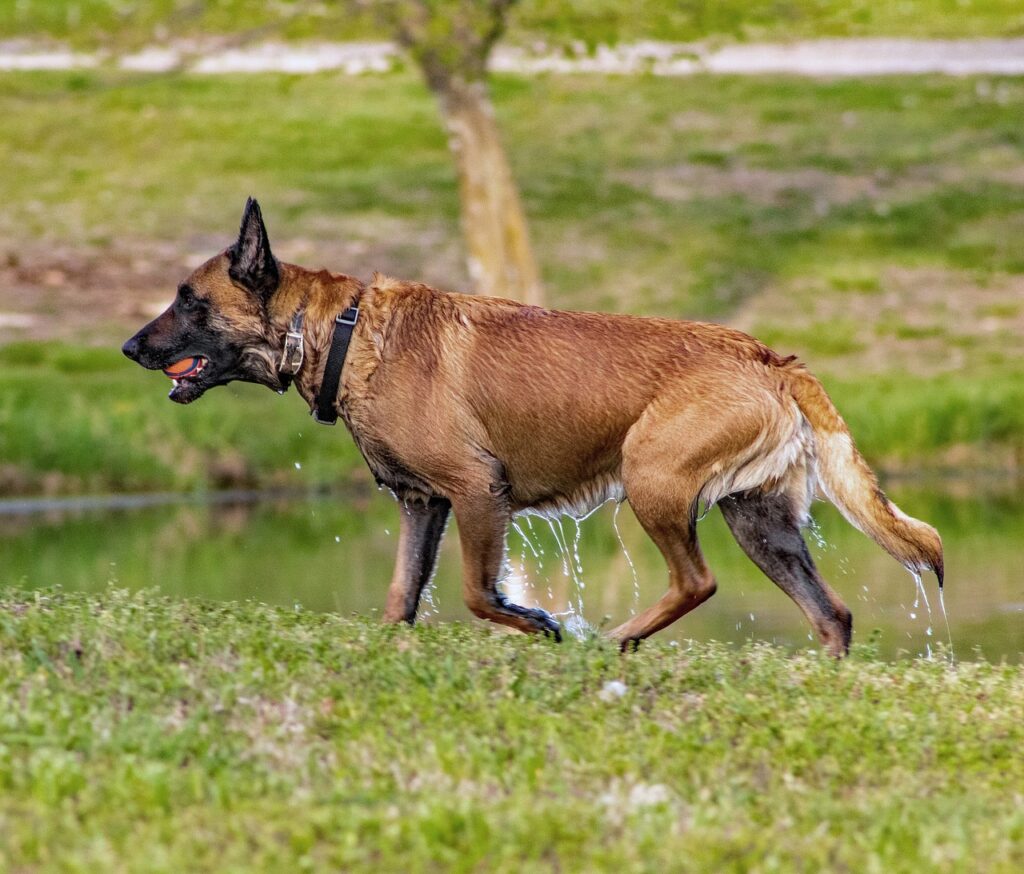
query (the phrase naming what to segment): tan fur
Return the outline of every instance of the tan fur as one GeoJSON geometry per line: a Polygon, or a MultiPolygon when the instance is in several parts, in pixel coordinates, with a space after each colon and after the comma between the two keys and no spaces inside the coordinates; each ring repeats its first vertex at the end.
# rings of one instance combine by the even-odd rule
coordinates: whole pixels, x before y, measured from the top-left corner
{"type": "Polygon", "coordinates": [[[857,450],[845,423],[819,382],[800,365],[790,365],[789,370],[789,386],[803,413],[814,429],[817,449],[816,468],[822,491],[852,525],[867,534],[912,572],[933,571],[942,579],[944,571],[941,537],[933,527],[906,515],[884,495],[874,474],[857,450]]]}
{"type": "Polygon", "coordinates": [[[463,583],[466,602],[475,615],[523,630],[557,633],[557,626],[541,611],[510,605],[500,592],[506,528],[514,513],[584,515],[605,501],[626,499],[669,564],[669,590],[658,603],[611,632],[621,642],[637,641],[672,622],[713,594],[716,586],[695,537],[698,505],[721,503],[741,544],[803,608],[832,652],[841,654],[849,643],[849,611],[817,575],[798,533],[818,484],[844,515],[910,568],[941,570],[941,545],[935,530],[904,515],[885,499],[822,387],[799,363],[779,356],[748,335],[714,324],[541,309],[504,300],[448,293],[378,275],[365,287],[352,277],[282,264],[280,286],[269,302],[269,325],[258,317],[252,301],[226,278],[226,256],[218,256],[189,278],[199,293],[214,298],[225,330],[249,343],[255,361],[276,363],[291,315],[304,306],[306,360],[294,383],[312,408],[320,386],[335,315],[358,298],[360,311],[336,404],[374,475],[402,500],[402,536],[386,614],[388,620],[413,620],[421,588],[429,578],[450,507],[458,522],[463,552],[463,583]]]}

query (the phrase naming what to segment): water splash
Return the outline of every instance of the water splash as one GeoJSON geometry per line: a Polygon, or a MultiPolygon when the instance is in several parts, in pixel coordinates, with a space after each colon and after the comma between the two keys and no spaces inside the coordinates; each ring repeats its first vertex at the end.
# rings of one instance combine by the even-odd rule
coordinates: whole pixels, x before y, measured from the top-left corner
{"type": "Polygon", "coordinates": [[[557,550],[562,561],[563,575],[567,577],[571,576],[568,559],[568,548],[564,541],[564,533],[562,527],[560,518],[556,520],[548,517],[547,521],[555,541],[557,550]]]}
{"type": "Polygon", "coordinates": [[[819,524],[813,515],[808,514],[808,519],[806,529],[809,535],[815,543],[821,549],[826,549],[828,545],[823,535],[819,524]]]}
{"type": "Polygon", "coordinates": [[[421,592],[421,602],[420,613],[425,616],[430,615],[439,615],[440,611],[440,604],[434,579],[432,578],[423,588],[421,592]]]}
{"type": "Polygon", "coordinates": [[[564,630],[573,637],[580,640],[584,639],[595,633],[594,629],[587,621],[579,611],[578,613],[570,602],[568,611],[554,615],[561,620],[564,630]]]}
{"type": "Polygon", "coordinates": [[[618,515],[622,505],[622,501],[616,504],[612,519],[613,528],[621,549],[631,572],[633,587],[633,598],[630,610],[630,615],[636,615],[639,606],[640,592],[638,575],[636,567],[627,549],[617,522],[618,515]]]}
{"type": "Polygon", "coordinates": [[[512,526],[521,539],[525,548],[529,548],[534,558],[540,560],[541,554],[530,536],[525,533],[519,524],[517,520],[512,520],[512,526]]]}
{"type": "Polygon", "coordinates": [[[947,641],[949,648],[951,664],[955,658],[955,655],[949,622],[944,597],[944,589],[940,586],[938,590],[938,597],[940,608],[944,621],[945,627],[947,634],[947,641]]]}
{"type": "MultiPolygon", "coordinates": [[[[915,582],[915,599],[912,605],[912,610],[908,612],[911,619],[916,619],[918,610],[923,599],[927,615],[928,623],[926,634],[931,634],[932,616],[930,604],[923,582],[920,572],[911,569],[911,574],[915,582]]],[[[926,644],[925,657],[929,660],[933,659],[930,645],[926,640],[926,644]]]]}
{"type": "MultiPolygon", "coordinates": [[[[579,520],[574,518],[576,529],[571,548],[563,526],[562,517],[545,517],[556,545],[556,549],[561,559],[563,576],[572,581],[575,597],[575,604],[570,596],[566,612],[553,614],[560,618],[565,617],[562,621],[568,633],[581,638],[592,631],[591,627],[584,618],[584,607],[583,592],[586,586],[583,576],[583,568],[579,552],[579,545],[581,534],[579,520]]],[[[549,584],[548,591],[551,598],[551,588],[549,584]]]]}
{"type": "Polygon", "coordinates": [[[918,608],[921,601],[923,599],[930,622],[931,618],[931,610],[930,605],[920,572],[911,570],[911,574],[915,581],[916,589],[916,595],[913,607],[918,608]]]}
{"type": "MultiPolygon", "coordinates": [[[[933,626],[933,615],[926,589],[920,572],[912,569],[911,574],[915,581],[916,592],[913,607],[915,611],[923,600],[928,622],[925,633],[927,637],[932,637],[934,633],[933,626]]],[[[951,664],[955,657],[949,623],[945,605],[943,588],[939,587],[938,592],[939,604],[947,634],[947,641],[949,649],[949,657],[951,664]]],[[[926,641],[926,656],[929,660],[933,658],[930,642],[926,641]]],[[[910,618],[916,618],[916,612],[910,612],[910,618]]]]}

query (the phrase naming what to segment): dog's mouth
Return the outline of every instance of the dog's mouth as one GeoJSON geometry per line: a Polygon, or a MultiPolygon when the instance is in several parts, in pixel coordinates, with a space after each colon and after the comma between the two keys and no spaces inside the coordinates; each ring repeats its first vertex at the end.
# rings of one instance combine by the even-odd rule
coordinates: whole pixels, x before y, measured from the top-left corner
{"type": "Polygon", "coordinates": [[[191,403],[204,393],[209,384],[203,379],[203,375],[209,366],[209,359],[201,355],[185,357],[163,369],[163,373],[172,380],[173,386],[168,396],[173,401],[183,404],[191,403]]]}

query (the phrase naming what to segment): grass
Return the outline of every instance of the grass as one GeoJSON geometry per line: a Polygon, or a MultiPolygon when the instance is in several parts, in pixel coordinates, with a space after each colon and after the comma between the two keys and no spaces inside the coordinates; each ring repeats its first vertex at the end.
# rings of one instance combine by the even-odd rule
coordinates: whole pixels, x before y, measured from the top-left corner
{"type": "Polygon", "coordinates": [[[768,646],[648,645],[626,658],[598,640],[555,644],[462,624],[411,630],[260,605],[178,601],[110,589],[96,596],[5,590],[0,599],[0,866],[8,870],[231,871],[251,870],[568,871],[630,870],[729,871],[1014,871],[1024,864],[1024,815],[1021,808],[1024,672],[1019,666],[937,661],[879,662],[866,646],[841,665],[815,653],[789,655],[768,646]]]}
{"type": "MultiPolygon", "coordinates": [[[[524,0],[512,11],[509,38],[513,40],[582,40],[590,44],[640,39],[687,40],[706,39],[783,39],[846,36],[899,36],[958,38],[988,36],[1017,36],[1024,33],[1024,17],[1016,0],[904,0],[898,3],[880,3],[862,0],[638,0],[627,8],[617,0],[524,0]]],[[[175,34],[228,33],[270,27],[274,35],[296,38],[335,39],[386,38],[389,34],[376,26],[370,15],[354,13],[352,4],[304,4],[310,14],[294,15],[299,3],[264,4],[246,0],[218,0],[197,6],[173,0],[24,0],[0,8],[0,32],[48,36],[84,42],[99,41],[114,34],[124,38],[144,39],[159,25],[175,34]]]]}
{"type": "MultiPolygon", "coordinates": [[[[977,282],[993,275],[1024,272],[1018,244],[1024,196],[1014,174],[1019,172],[1024,83],[1010,78],[980,90],[976,80],[940,78],[822,82],[780,79],[510,78],[495,81],[495,97],[552,298],[558,304],[722,317],[765,288],[832,274],[840,261],[858,278],[881,263],[968,272],[977,282]]],[[[0,159],[11,169],[1,227],[14,258],[22,241],[107,250],[117,245],[147,256],[146,241],[177,241],[206,253],[226,239],[248,192],[260,194],[278,241],[304,240],[309,257],[352,258],[346,269],[407,270],[452,285],[467,285],[459,253],[455,176],[434,105],[424,86],[409,73],[358,79],[333,76],[146,77],[94,73],[10,75],[0,77],[0,108],[10,120],[0,140],[0,159]]]]}
{"type": "Polygon", "coordinates": [[[234,386],[218,391],[221,397],[213,403],[200,403],[185,410],[167,401],[168,382],[159,374],[143,374],[115,350],[44,344],[22,344],[0,348],[0,477],[4,493],[82,493],[160,490],[206,490],[227,487],[281,486],[297,488],[344,484],[361,461],[349,435],[314,425],[303,402],[292,393],[282,399],[256,386],[234,386]]]}

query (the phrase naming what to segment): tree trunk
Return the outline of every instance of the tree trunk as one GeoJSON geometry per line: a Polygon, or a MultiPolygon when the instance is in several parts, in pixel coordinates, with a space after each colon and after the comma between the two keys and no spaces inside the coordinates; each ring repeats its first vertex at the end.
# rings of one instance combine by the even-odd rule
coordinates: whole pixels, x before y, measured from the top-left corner
{"type": "Polygon", "coordinates": [[[448,80],[436,88],[442,114],[449,134],[449,142],[456,164],[459,182],[462,227],[467,249],[467,262],[469,273],[478,293],[515,299],[536,305],[543,304],[543,291],[529,239],[525,216],[502,143],[485,83],[448,80]]]}

